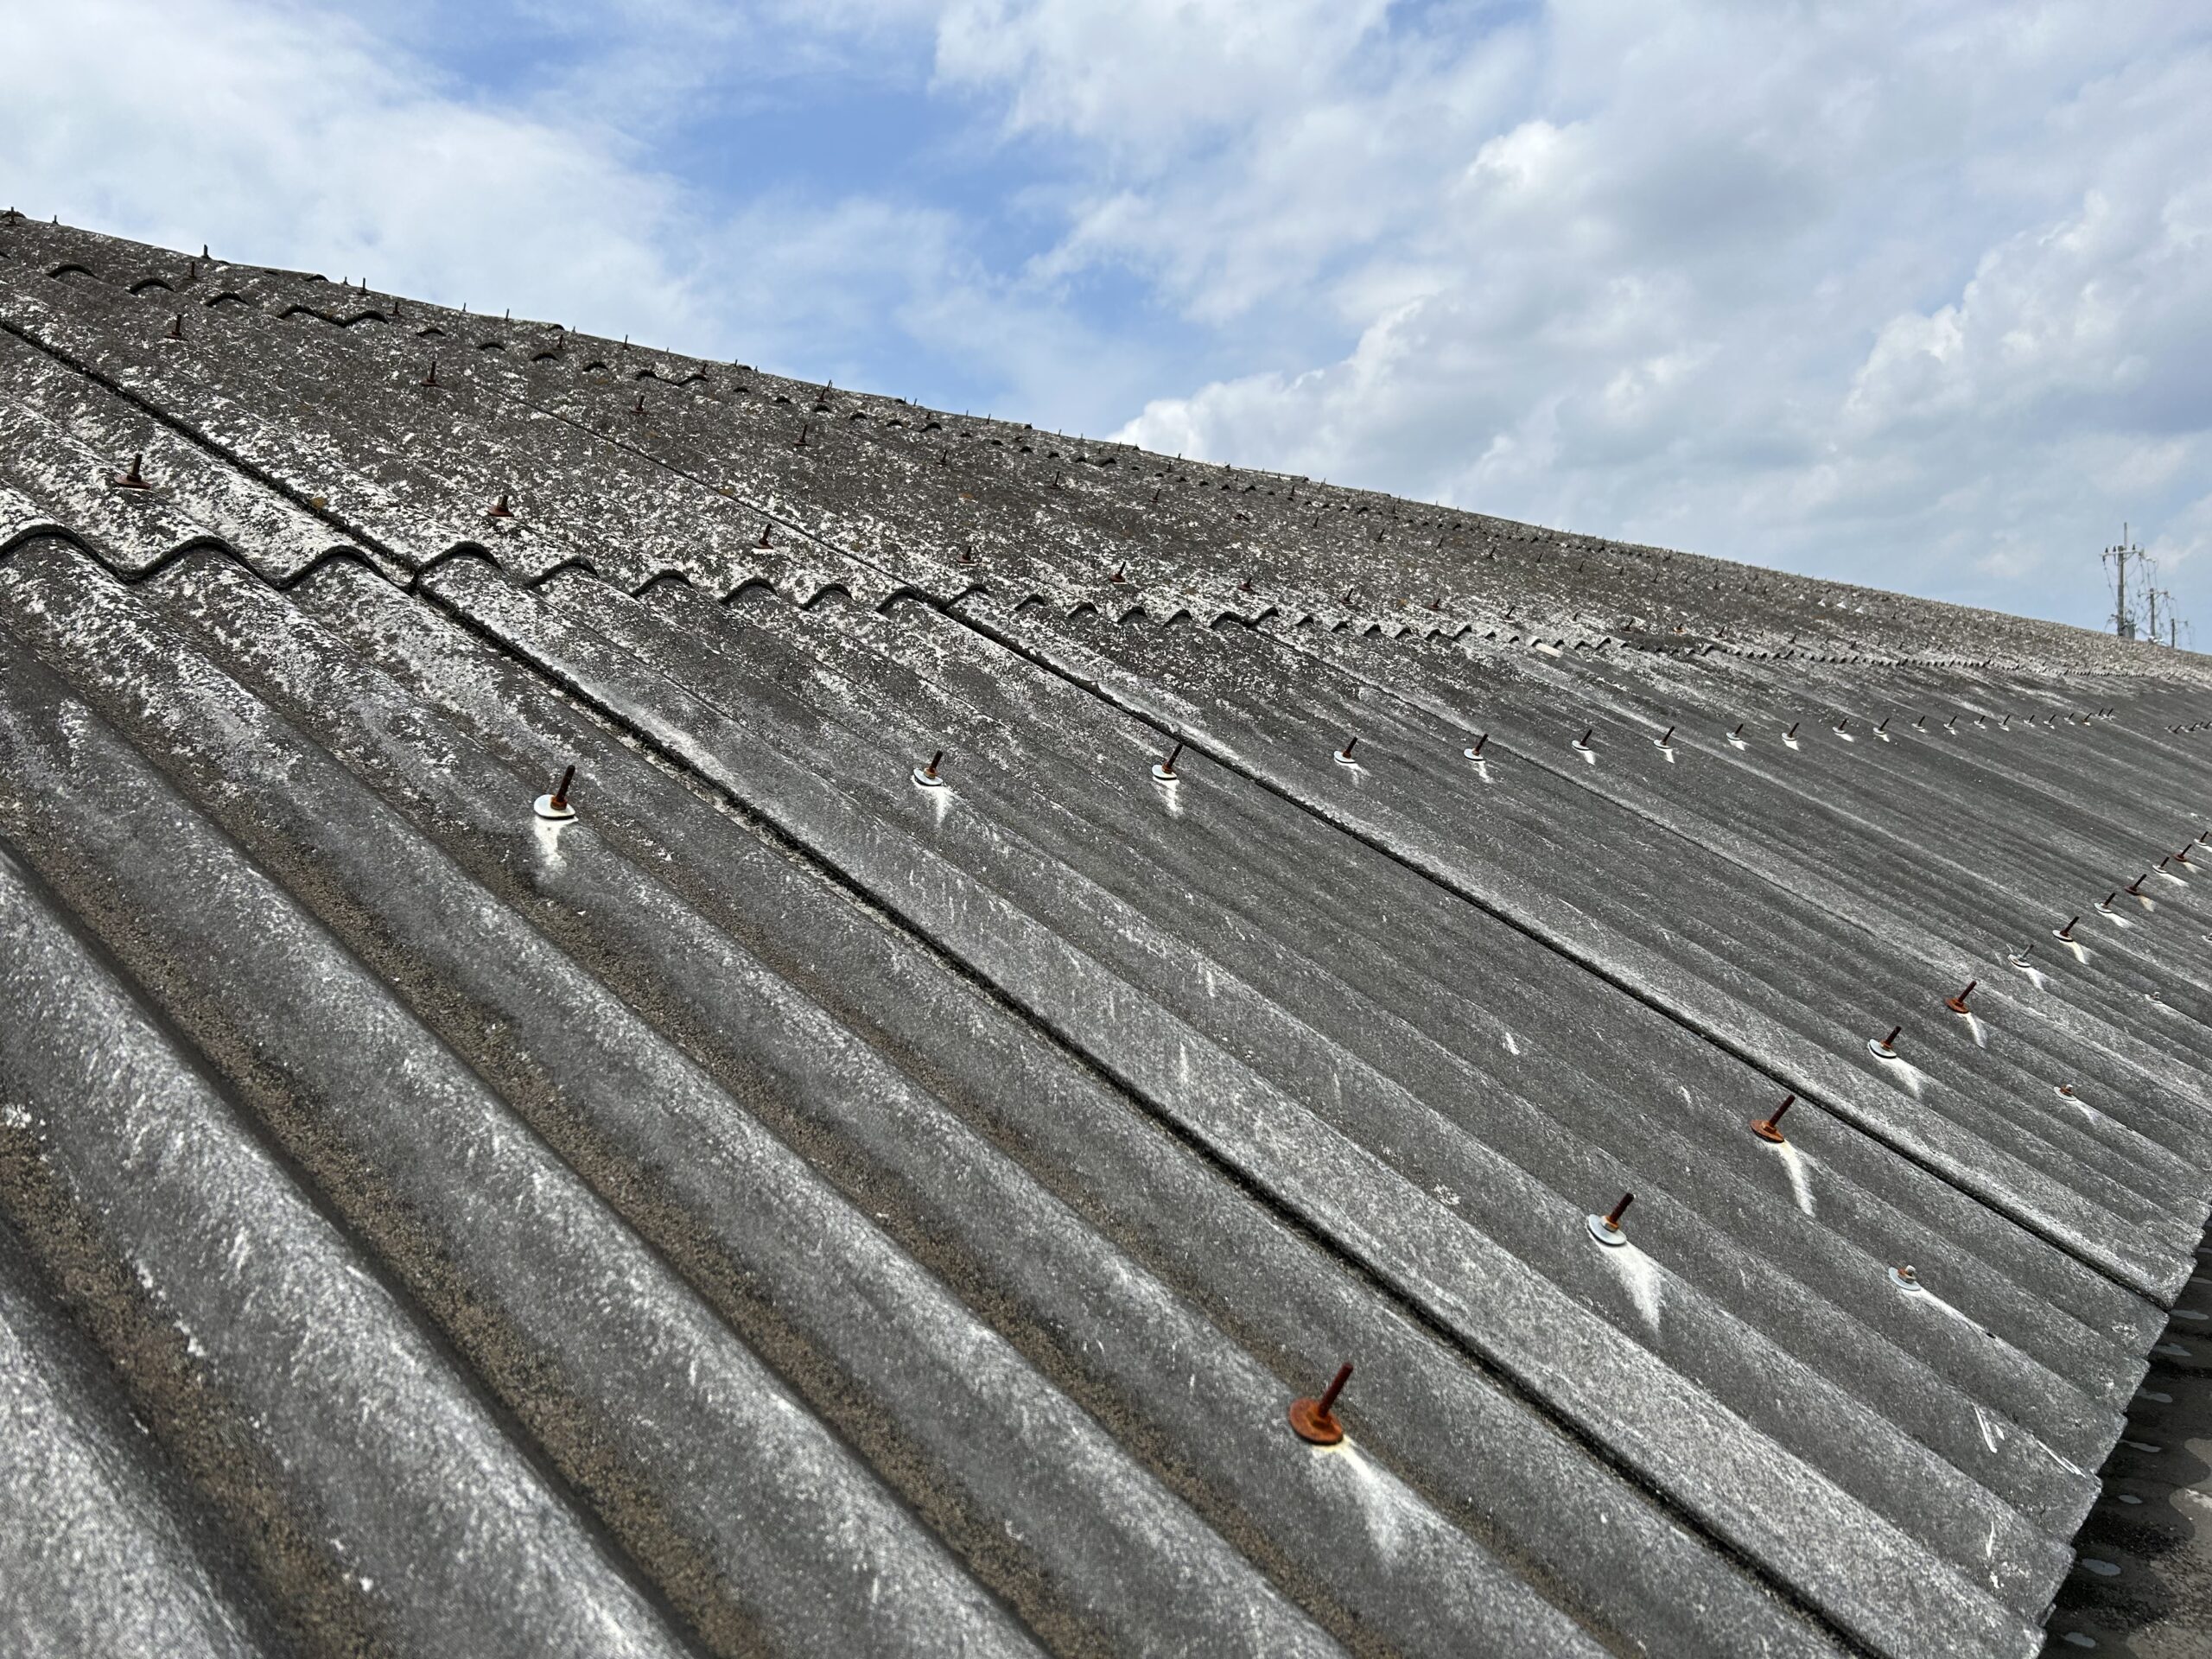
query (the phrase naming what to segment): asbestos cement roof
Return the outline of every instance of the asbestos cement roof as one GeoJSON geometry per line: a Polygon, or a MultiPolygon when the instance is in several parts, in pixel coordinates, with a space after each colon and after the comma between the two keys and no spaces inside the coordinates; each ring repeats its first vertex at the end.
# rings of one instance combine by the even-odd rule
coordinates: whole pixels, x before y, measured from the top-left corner
{"type": "Polygon", "coordinates": [[[0,225],[0,1648],[30,1654],[1325,1653],[2005,1656],[2031,1654],[2208,1218],[2212,680],[2196,658],[2063,628],[967,416],[15,219],[0,225]],[[1285,1414],[1350,1361],[1338,1446],[1308,1445],[1285,1414]],[[573,819],[531,809],[573,766],[573,819]]]}

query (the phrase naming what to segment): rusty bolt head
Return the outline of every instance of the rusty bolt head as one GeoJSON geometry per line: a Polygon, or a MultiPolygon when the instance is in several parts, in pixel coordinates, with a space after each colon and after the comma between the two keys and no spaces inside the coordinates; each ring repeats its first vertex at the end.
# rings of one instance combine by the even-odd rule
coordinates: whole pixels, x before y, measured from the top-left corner
{"type": "Polygon", "coordinates": [[[1352,1374],[1353,1367],[1348,1361],[1340,1367],[1319,1398],[1303,1398],[1294,1402],[1286,1414],[1295,1433],[1302,1439],[1314,1445],[1334,1446],[1344,1439],[1344,1429],[1332,1414],[1332,1406],[1352,1374]]]}

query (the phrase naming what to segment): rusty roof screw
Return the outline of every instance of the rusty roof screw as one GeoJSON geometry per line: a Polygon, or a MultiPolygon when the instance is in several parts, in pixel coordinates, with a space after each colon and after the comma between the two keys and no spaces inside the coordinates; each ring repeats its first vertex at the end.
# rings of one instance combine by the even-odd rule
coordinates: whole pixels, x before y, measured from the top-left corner
{"type": "Polygon", "coordinates": [[[572,764],[565,769],[556,787],[549,794],[538,798],[533,804],[533,810],[539,818],[553,821],[572,820],[576,815],[567,798],[573,784],[575,769],[572,764]]]}
{"type": "Polygon", "coordinates": [[[1243,594],[1249,594],[1255,592],[1254,585],[1249,574],[1240,582],[1237,591],[1243,594]]]}
{"type": "Polygon", "coordinates": [[[2075,1086],[2070,1082],[2056,1085],[2056,1091],[2061,1096],[2071,1100],[2077,1097],[2075,1086]]]}
{"type": "Polygon", "coordinates": [[[429,361],[427,373],[420,384],[424,389],[436,389],[439,385],[436,371],[436,359],[433,357],[429,361]]]}
{"type": "Polygon", "coordinates": [[[134,453],[128,471],[122,474],[110,474],[110,482],[114,487],[137,491],[150,491],[153,486],[143,478],[141,469],[143,455],[134,453]]]}
{"type": "Polygon", "coordinates": [[[1967,987],[1956,995],[1944,999],[1944,1006],[1954,1013],[1963,1016],[1970,1014],[1967,1005],[1967,1000],[1978,984],[1978,981],[1970,980],[1967,987]]]}
{"type": "Polygon", "coordinates": [[[1108,580],[1110,583],[1122,584],[1127,582],[1127,560],[1119,563],[1109,574],[1108,580]]]}
{"type": "Polygon", "coordinates": [[[1344,1438],[1344,1429],[1332,1413],[1333,1405],[1352,1374],[1353,1365],[1349,1361],[1342,1364],[1319,1397],[1295,1400],[1287,1409],[1287,1419],[1297,1435],[1310,1443],[1321,1446],[1338,1445],[1344,1438]]]}
{"type": "Polygon", "coordinates": [[[1576,752],[1585,753],[1594,753],[1594,748],[1591,741],[1594,732],[1594,727],[1586,728],[1585,732],[1573,742],[1572,747],[1576,752]]]}
{"type": "Polygon", "coordinates": [[[512,519],[516,516],[510,506],[507,494],[503,493],[487,511],[486,517],[493,519],[512,519]]]}
{"type": "Polygon", "coordinates": [[[1892,1028],[1886,1037],[1877,1039],[1869,1039],[1868,1048],[1877,1058],[1888,1062],[1900,1058],[1895,1046],[1902,1028],[1898,1027],[1892,1028]]]}
{"type": "Polygon", "coordinates": [[[2118,896],[2118,890],[2114,891],[2107,894],[2106,900],[2099,901],[2095,907],[2099,912],[2109,917],[2114,915],[2113,902],[2118,896]]]}
{"type": "Polygon", "coordinates": [[[635,403],[632,412],[636,416],[642,416],[646,413],[643,394],[641,391],[637,393],[635,403]]]}
{"type": "Polygon", "coordinates": [[[963,565],[973,565],[978,561],[972,544],[964,544],[958,563],[963,565]]]}
{"type": "Polygon", "coordinates": [[[1671,725],[1661,736],[1654,741],[1656,746],[1664,750],[1671,751],[1673,747],[1671,739],[1675,728],[1671,725]]]}
{"type": "Polygon", "coordinates": [[[2145,871],[2123,889],[2132,896],[2141,897],[2140,889],[2142,882],[2148,877],[2149,872],[2145,871]]]}
{"type": "Polygon", "coordinates": [[[806,445],[806,439],[809,428],[807,423],[803,423],[794,444],[794,448],[803,449],[806,445]]]}
{"type": "Polygon", "coordinates": [[[1786,1144],[1786,1138],[1778,1127],[1781,1119],[1796,1098],[1791,1092],[1764,1120],[1752,1120],[1751,1126],[1752,1132],[1762,1139],[1774,1144],[1786,1144]]]}
{"type": "Polygon", "coordinates": [[[1463,756],[1467,759],[1478,761],[1484,760],[1483,750],[1487,741],[1487,734],[1478,734],[1475,743],[1471,747],[1463,748],[1463,756]]]}
{"type": "Polygon", "coordinates": [[[1926,717],[1924,715],[1916,717],[1911,729],[1917,730],[1925,730],[1926,717]]]}
{"type": "Polygon", "coordinates": [[[1157,782],[1168,783],[1179,782],[1179,775],[1175,769],[1175,764],[1185,745],[1179,740],[1174,745],[1164,761],[1154,764],[1151,774],[1157,782]]]}
{"type": "Polygon", "coordinates": [[[2070,944],[2074,942],[2073,930],[2081,918],[2077,914],[2059,929],[2053,930],[2053,936],[2062,941],[2070,944]]]}
{"type": "Polygon", "coordinates": [[[173,319],[171,328],[166,337],[168,340],[183,341],[186,338],[182,330],[183,315],[179,312],[173,319]]]}
{"type": "Polygon", "coordinates": [[[938,772],[944,752],[941,750],[935,753],[926,766],[915,768],[911,774],[913,782],[919,786],[928,788],[944,788],[946,782],[938,772]]]}
{"type": "Polygon", "coordinates": [[[1874,729],[1878,734],[1885,734],[1887,728],[1892,716],[1885,716],[1877,726],[1874,729]]]}
{"type": "Polygon", "coordinates": [[[2184,865],[2190,864],[2188,846],[2186,844],[2173,855],[2174,861],[2184,865]]]}
{"type": "Polygon", "coordinates": [[[772,525],[765,521],[756,544],[757,549],[768,549],[772,546],[772,525]]]}
{"type": "Polygon", "coordinates": [[[1354,758],[1354,751],[1358,738],[1354,735],[1347,738],[1342,747],[1333,753],[1333,759],[1337,764],[1346,766],[1355,766],[1359,765],[1354,758]]]}
{"type": "Polygon", "coordinates": [[[1906,1290],[1917,1290],[1921,1288],[1917,1270],[1912,1264],[1905,1263],[1889,1269],[1889,1277],[1899,1288],[1906,1290]]]}
{"type": "Polygon", "coordinates": [[[1784,734],[1784,741],[1793,741],[1796,737],[1801,722],[1793,722],[1788,728],[1784,734]]]}
{"type": "Polygon", "coordinates": [[[1621,1219],[1633,1201],[1633,1192],[1624,1192],[1611,1211],[1603,1216],[1593,1214],[1586,1217],[1586,1225],[1592,1236],[1600,1243],[1611,1247],[1623,1247],[1629,1242],[1620,1225],[1621,1219]]]}

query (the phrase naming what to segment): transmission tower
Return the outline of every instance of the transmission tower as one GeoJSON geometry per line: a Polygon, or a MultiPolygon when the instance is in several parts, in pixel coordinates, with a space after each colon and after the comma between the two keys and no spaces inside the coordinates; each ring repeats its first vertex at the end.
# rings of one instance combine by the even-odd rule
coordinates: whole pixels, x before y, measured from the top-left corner
{"type": "Polygon", "coordinates": [[[2171,589],[2158,588],[2152,591],[2152,618],[2151,639],[2154,644],[2158,640],[2158,601],[2162,601],[2165,618],[2166,638],[2164,642],[2172,649],[2178,649],[2178,634],[2182,623],[2176,612],[2173,594],[2171,589]]]}
{"type": "Polygon", "coordinates": [[[2101,560],[2113,568],[2115,602],[2111,619],[2118,638],[2133,640],[2137,637],[2138,621],[2129,600],[2127,588],[2128,566],[2133,562],[2139,574],[2148,576],[2144,568],[2145,555],[2129,540],[2128,526],[2124,524],[2121,543],[2104,550],[2101,560]]]}

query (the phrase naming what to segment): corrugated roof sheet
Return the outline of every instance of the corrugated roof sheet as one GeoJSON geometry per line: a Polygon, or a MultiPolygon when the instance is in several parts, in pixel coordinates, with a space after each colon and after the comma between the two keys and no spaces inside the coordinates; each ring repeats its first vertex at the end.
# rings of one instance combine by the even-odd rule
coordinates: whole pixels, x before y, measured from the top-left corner
{"type": "Polygon", "coordinates": [[[0,1630],[27,1651],[2028,1654],[2206,1219],[2204,674],[2193,659],[2058,628],[989,423],[20,220],[0,233],[0,1630]],[[1285,1414],[1349,1360],[1340,1446],[1308,1446],[1285,1414]],[[531,810],[572,765],[574,819],[531,810]]]}

